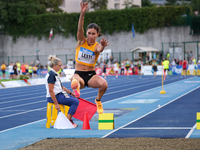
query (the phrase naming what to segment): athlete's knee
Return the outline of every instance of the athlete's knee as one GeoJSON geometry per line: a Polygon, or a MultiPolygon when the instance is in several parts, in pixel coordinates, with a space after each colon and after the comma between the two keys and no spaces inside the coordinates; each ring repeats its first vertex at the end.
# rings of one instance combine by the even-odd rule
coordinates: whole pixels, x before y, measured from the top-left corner
{"type": "Polygon", "coordinates": [[[108,87],[108,83],[106,81],[102,81],[104,82],[101,82],[101,88],[105,89],[105,91],[108,87]]]}

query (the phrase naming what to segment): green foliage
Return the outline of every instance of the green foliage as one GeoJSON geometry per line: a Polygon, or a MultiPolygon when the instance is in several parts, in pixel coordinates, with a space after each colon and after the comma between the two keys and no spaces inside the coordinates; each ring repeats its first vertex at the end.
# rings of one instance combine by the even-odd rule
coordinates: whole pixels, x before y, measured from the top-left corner
{"type": "Polygon", "coordinates": [[[142,0],[142,7],[151,7],[156,5],[154,4],[152,4],[150,0],[142,0]]]}
{"type": "MultiPolygon", "coordinates": [[[[157,28],[161,27],[174,25],[174,21],[175,22],[180,25],[180,18],[190,10],[190,7],[186,6],[172,6],[170,7],[148,7],[131,9],[117,10],[101,10],[93,12],[88,12],[85,14],[84,29],[86,29],[87,25],[93,22],[97,23],[101,28],[102,33],[107,33],[111,34],[115,31],[119,32],[122,31],[131,31],[131,26],[134,22],[134,27],[136,32],[143,33],[151,28],[157,28]]],[[[7,22],[8,27],[5,28],[7,33],[15,38],[22,36],[30,36],[30,35],[38,37],[40,40],[43,35],[48,39],[49,33],[51,28],[53,28],[55,34],[61,34],[66,37],[70,34],[76,36],[78,21],[79,17],[79,13],[73,13],[69,14],[65,13],[60,14],[58,13],[47,13],[39,15],[33,14],[24,17],[22,20],[13,22],[13,21],[7,22]]]]}
{"type": "Polygon", "coordinates": [[[198,11],[200,14],[200,1],[198,0],[191,0],[191,5],[194,11],[198,11]]]}
{"type": "Polygon", "coordinates": [[[97,10],[103,10],[107,9],[107,6],[108,0],[84,0],[84,2],[88,2],[88,3],[92,9],[97,10]]]}
{"type": "Polygon", "coordinates": [[[48,12],[56,13],[63,12],[59,7],[63,2],[63,0],[39,0],[41,5],[43,5],[47,8],[46,9],[50,10],[48,12]]]}
{"type": "Polygon", "coordinates": [[[192,22],[191,28],[192,30],[192,34],[200,34],[200,27],[199,29],[200,25],[200,16],[193,16],[192,19],[193,17],[192,22]]]}
{"type": "Polygon", "coordinates": [[[178,0],[166,0],[165,6],[166,4],[167,6],[170,5],[176,5],[178,0]]]}
{"type": "Polygon", "coordinates": [[[21,80],[25,79],[29,79],[30,78],[26,75],[20,75],[19,78],[21,80]]]}

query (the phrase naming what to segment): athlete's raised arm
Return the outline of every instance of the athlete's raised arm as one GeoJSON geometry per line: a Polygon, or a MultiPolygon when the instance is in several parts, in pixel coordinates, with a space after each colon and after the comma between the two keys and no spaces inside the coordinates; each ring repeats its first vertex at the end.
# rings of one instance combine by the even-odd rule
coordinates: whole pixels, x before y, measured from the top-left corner
{"type": "Polygon", "coordinates": [[[81,11],[78,24],[77,36],[78,42],[77,44],[80,45],[84,42],[85,39],[83,26],[84,24],[84,19],[85,13],[87,9],[88,5],[88,3],[82,3],[81,1],[80,5],[81,7],[81,11]]]}

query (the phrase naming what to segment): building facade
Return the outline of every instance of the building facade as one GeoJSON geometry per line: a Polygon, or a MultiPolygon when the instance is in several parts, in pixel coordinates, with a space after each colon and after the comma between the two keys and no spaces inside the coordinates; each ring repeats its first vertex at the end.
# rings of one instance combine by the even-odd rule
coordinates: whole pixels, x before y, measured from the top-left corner
{"type": "MultiPolygon", "coordinates": [[[[136,7],[141,7],[141,0],[108,0],[107,8],[108,10],[113,9],[123,9],[127,6],[125,5],[126,3],[129,7],[133,5],[136,7]]],[[[60,7],[63,11],[69,13],[80,12],[80,2],[82,2],[82,0],[64,0],[63,4],[60,7]]],[[[93,9],[89,9],[89,11],[93,11],[93,9]]]]}

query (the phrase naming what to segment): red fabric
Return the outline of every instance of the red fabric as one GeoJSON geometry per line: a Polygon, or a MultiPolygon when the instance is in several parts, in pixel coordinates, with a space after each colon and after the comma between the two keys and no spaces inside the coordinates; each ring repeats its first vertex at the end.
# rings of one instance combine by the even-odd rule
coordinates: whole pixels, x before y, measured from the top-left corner
{"type": "Polygon", "coordinates": [[[183,69],[185,69],[187,68],[187,62],[185,61],[183,61],[183,67],[182,65],[183,69]]]}
{"type": "Polygon", "coordinates": [[[73,116],[73,117],[82,121],[84,121],[84,116],[86,111],[87,112],[88,118],[88,120],[90,120],[96,112],[97,109],[95,104],[88,101],[84,99],[80,98],[79,99],[79,105],[74,115],[73,116]]]}

